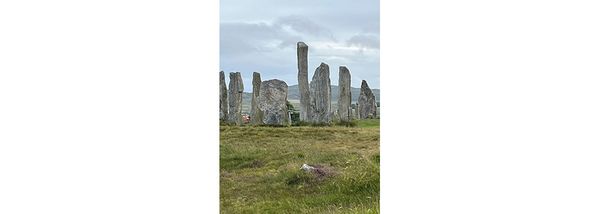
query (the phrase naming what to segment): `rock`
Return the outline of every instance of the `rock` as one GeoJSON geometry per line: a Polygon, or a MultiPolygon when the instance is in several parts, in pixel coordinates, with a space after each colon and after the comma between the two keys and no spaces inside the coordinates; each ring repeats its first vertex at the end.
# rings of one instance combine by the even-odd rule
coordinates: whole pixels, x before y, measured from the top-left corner
{"type": "Polygon", "coordinates": [[[241,116],[242,105],[243,83],[242,78],[240,72],[234,72],[230,73],[229,92],[228,96],[229,104],[229,118],[228,122],[233,124],[240,125],[242,124],[242,114],[241,116]]]}
{"type": "Polygon", "coordinates": [[[351,76],[349,70],[344,66],[339,66],[339,81],[338,85],[339,87],[338,108],[338,115],[341,121],[349,121],[352,119],[351,98],[351,76]]]}
{"type": "Polygon", "coordinates": [[[262,123],[268,125],[282,126],[286,126],[290,124],[290,123],[287,105],[287,96],[288,88],[287,84],[283,81],[275,79],[271,79],[273,80],[263,81],[260,86],[260,93],[259,98],[258,107],[262,115],[262,123]]]}
{"type": "Polygon", "coordinates": [[[262,118],[261,113],[258,108],[258,102],[260,91],[261,80],[260,73],[256,72],[254,72],[252,81],[253,87],[252,93],[251,110],[250,116],[251,124],[257,125],[262,124],[262,118]]]}
{"type": "Polygon", "coordinates": [[[305,163],[301,166],[301,170],[305,170],[303,171],[309,172],[315,169],[314,167],[309,165],[305,163]]]}
{"type": "Polygon", "coordinates": [[[358,100],[358,110],[359,118],[362,119],[372,118],[376,118],[377,114],[377,107],[375,97],[365,80],[362,80],[360,94],[358,100]]]}
{"type": "Polygon", "coordinates": [[[222,121],[226,121],[228,118],[228,113],[227,94],[227,89],[225,81],[225,76],[223,71],[220,71],[219,76],[220,74],[220,78],[219,101],[219,109],[220,107],[219,119],[222,121]]]}
{"type": "Polygon", "coordinates": [[[310,83],[310,87],[311,111],[312,117],[311,122],[321,124],[321,123],[328,124],[331,122],[331,87],[329,75],[329,67],[326,63],[321,63],[319,67],[316,69],[311,82],[310,83]]]}
{"type": "Polygon", "coordinates": [[[336,110],[332,112],[331,111],[330,116],[332,121],[341,121],[340,115],[339,115],[337,110],[336,110]]]}
{"type": "Polygon", "coordinates": [[[311,98],[310,100],[310,95],[308,79],[308,63],[307,59],[308,55],[308,46],[303,42],[297,42],[297,50],[298,72],[298,84],[300,95],[300,121],[308,121],[312,118],[312,114],[310,106],[311,98]]]}
{"type": "Polygon", "coordinates": [[[324,178],[333,174],[333,170],[331,168],[327,168],[323,166],[318,165],[316,166],[312,166],[305,163],[301,166],[301,168],[300,169],[308,173],[316,174],[317,178],[324,178]]]}

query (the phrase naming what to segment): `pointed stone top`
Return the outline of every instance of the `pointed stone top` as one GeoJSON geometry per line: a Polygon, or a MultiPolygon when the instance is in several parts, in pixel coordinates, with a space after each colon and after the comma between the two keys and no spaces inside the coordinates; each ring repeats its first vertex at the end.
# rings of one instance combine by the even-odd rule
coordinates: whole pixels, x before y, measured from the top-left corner
{"type": "Polygon", "coordinates": [[[361,84],[361,88],[366,87],[364,88],[369,88],[368,84],[367,84],[366,80],[362,80],[361,84]]]}
{"type": "Polygon", "coordinates": [[[326,63],[322,62],[321,63],[319,66],[320,67],[324,67],[329,68],[329,67],[326,63]]]}
{"type": "Polygon", "coordinates": [[[297,44],[297,46],[298,48],[303,47],[307,47],[309,46],[304,43],[305,42],[299,41],[297,44]]]}
{"type": "Polygon", "coordinates": [[[253,72],[253,76],[260,76],[260,73],[258,72],[253,72]]]}

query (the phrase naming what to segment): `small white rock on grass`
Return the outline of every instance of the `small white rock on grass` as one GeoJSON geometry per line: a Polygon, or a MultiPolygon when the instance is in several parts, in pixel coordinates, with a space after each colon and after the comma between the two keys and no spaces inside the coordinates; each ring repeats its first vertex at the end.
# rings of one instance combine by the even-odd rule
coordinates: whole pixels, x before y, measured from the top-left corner
{"type": "Polygon", "coordinates": [[[323,177],[327,175],[328,173],[325,169],[319,166],[316,167],[308,165],[306,163],[302,165],[301,170],[304,170],[305,172],[309,172],[317,174],[319,177],[323,177]]]}
{"type": "Polygon", "coordinates": [[[309,172],[315,170],[315,167],[309,165],[305,163],[304,163],[301,168],[301,170],[303,170],[309,172]]]}

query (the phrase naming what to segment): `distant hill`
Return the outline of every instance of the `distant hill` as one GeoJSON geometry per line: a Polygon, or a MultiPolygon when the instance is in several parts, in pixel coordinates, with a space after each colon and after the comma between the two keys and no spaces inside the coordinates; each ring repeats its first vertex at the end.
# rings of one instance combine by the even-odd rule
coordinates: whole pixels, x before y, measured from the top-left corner
{"type": "MultiPolygon", "coordinates": [[[[299,109],[299,102],[300,98],[299,87],[298,85],[292,85],[288,87],[288,99],[295,107],[299,109]]],[[[252,94],[244,91],[242,99],[242,111],[247,114],[250,110],[252,94]]],[[[337,105],[337,101],[339,96],[339,87],[336,85],[331,85],[332,95],[332,106],[334,109],[337,105]]],[[[360,94],[360,88],[351,87],[352,104],[356,103],[360,94]]],[[[376,98],[377,101],[380,101],[380,89],[371,89],[376,98]]]]}
{"type": "MultiPolygon", "coordinates": [[[[288,100],[300,100],[299,86],[297,85],[293,85],[288,87],[288,100]]],[[[339,95],[339,87],[336,85],[331,85],[332,98],[332,102],[337,102],[339,95]]],[[[356,88],[352,87],[351,88],[352,103],[354,103],[357,101],[360,94],[360,88],[356,88]]],[[[375,96],[377,101],[379,101],[380,91],[379,89],[371,89],[373,92],[375,96]]]]}

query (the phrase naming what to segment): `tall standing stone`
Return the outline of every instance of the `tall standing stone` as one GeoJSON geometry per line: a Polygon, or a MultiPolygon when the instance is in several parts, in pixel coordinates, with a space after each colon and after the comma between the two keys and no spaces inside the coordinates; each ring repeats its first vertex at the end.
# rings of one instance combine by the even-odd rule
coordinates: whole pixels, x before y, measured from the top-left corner
{"type": "Polygon", "coordinates": [[[375,97],[365,80],[362,80],[359,98],[358,99],[358,114],[360,119],[375,118],[376,118],[377,114],[377,107],[375,97]]]}
{"type": "Polygon", "coordinates": [[[290,124],[290,120],[288,112],[287,101],[288,86],[285,82],[277,79],[270,80],[261,82],[260,93],[258,101],[258,108],[262,115],[262,124],[281,126],[286,126],[290,124]]]}
{"type": "Polygon", "coordinates": [[[310,105],[311,100],[310,95],[308,79],[308,46],[303,42],[297,42],[297,50],[298,72],[298,81],[300,96],[300,117],[299,117],[301,121],[307,121],[311,120],[312,116],[310,105]]]}
{"type": "Polygon", "coordinates": [[[227,89],[225,81],[225,76],[223,71],[220,71],[219,76],[220,74],[220,78],[219,103],[220,110],[219,119],[222,121],[227,121],[228,119],[228,113],[227,94],[227,89]]]}
{"type": "Polygon", "coordinates": [[[350,121],[352,117],[351,100],[351,76],[349,70],[344,66],[339,66],[339,81],[338,85],[339,87],[338,108],[338,114],[341,121],[350,121]]]}
{"type": "Polygon", "coordinates": [[[316,69],[314,74],[310,83],[310,87],[311,109],[312,118],[311,122],[316,123],[331,123],[331,87],[329,75],[329,67],[326,63],[321,63],[319,67],[316,69]]]}
{"type": "Polygon", "coordinates": [[[251,113],[250,115],[251,123],[255,125],[262,124],[262,120],[261,113],[258,108],[258,101],[260,92],[261,80],[260,73],[256,72],[254,72],[252,81],[253,87],[252,93],[251,108],[251,113]]]}
{"type": "Polygon", "coordinates": [[[229,75],[230,80],[229,85],[229,95],[228,93],[229,99],[229,122],[233,124],[240,125],[242,124],[242,118],[241,114],[242,106],[243,84],[242,78],[240,72],[234,72],[229,75]]]}

